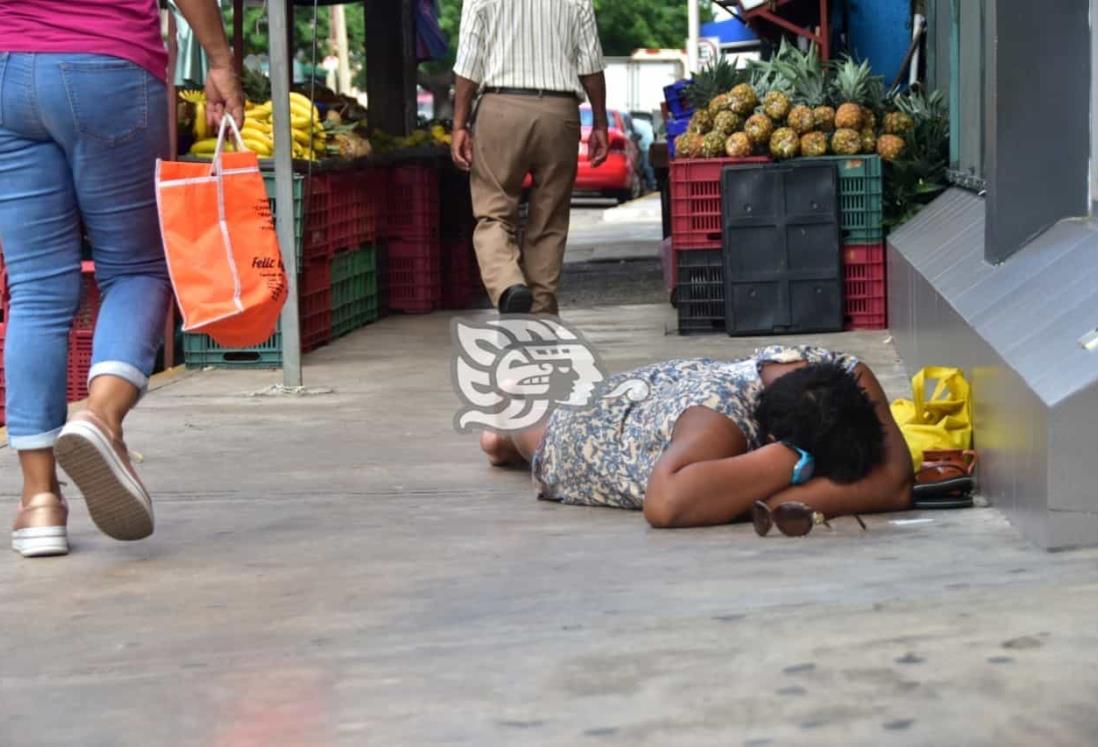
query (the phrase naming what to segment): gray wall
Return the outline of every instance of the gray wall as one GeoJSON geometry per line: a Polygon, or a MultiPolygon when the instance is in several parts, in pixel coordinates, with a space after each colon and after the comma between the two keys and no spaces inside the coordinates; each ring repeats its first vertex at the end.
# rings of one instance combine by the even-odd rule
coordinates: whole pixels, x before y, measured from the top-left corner
{"type": "Polygon", "coordinates": [[[980,489],[1031,541],[1051,549],[1098,544],[1098,497],[1092,476],[1095,446],[1098,442],[1098,354],[1085,351],[1077,339],[1098,323],[1098,225],[1085,221],[1062,221],[1003,264],[995,267],[984,260],[985,204],[981,197],[953,189],[889,237],[889,310],[893,336],[909,372],[930,365],[953,365],[965,369],[973,386],[976,444],[981,453],[980,489]]]}
{"type": "Polygon", "coordinates": [[[1003,262],[1041,232],[1065,217],[1089,215],[1090,93],[1091,32],[1089,32],[1090,0],[1058,0],[1036,4],[1019,0],[986,0],[986,69],[985,168],[987,179],[987,259],[991,262],[1003,262]],[[1057,111],[1054,135],[1050,130],[1050,111],[1057,111]]]}

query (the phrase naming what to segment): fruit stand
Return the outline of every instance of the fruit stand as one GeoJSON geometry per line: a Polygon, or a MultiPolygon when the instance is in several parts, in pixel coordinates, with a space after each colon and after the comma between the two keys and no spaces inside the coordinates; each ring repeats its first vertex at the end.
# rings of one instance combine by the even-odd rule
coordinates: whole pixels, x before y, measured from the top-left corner
{"type": "Polygon", "coordinates": [[[803,50],[784,41],[769,61],[751,61],[739,70],[720,58],[689,81],[680,81],[665,88],[668,121],[670,235],[664,246],[665,277],[678,310],[680,334],[724,330],[726,322],[725,295],[732,279],[723,277],[722,253],[729,252],[722,215],[722,175],[728,167],[795,161],[795,165],[833,164],[837,177],[845,329],[882,329],[888,326],[884,239],[888,226],[902,222],[944,189],[944,173],[948,152],[948,117],[942,95],[914,90],[888,90],[867,64],[848,57],[828,63],[813,43],[803,50]]]}
{"type": "MultiPolygon", "coordinates": [[[[289,287],[296,290],[278,330],[264,344],[248,349],[224,349],[204,335],[182,335],[170,320],[162,367],[184,362],[190,367],[283,367],[287,386],[300,386],[300,352],[314,350],[388,313],[424,313],[439,309],[461,309],[487,303],[472,248],[472,213],[467,178],[451,166],[448,152],[449,134],[441,123],[408,131],[404,116],[387,104],[398,98],[414,98],[414,88],[400,85],[415,68],[415,39],[407,20],[388,25],[401,4],[369,4],[370,19],[378,26],[372,33],[387,42],[371,44],[371,92],[386,105],[377,118],[398,132],[391,134],[367,125],[366,113],[352,100],[313,91],[289,91],[290,1],[269,1],[271,80],[261,82],[244,75],[249,98],[243,134],[246,146],[258,153],[274,216],[283,201],[291,206],[288,232],[278,231],[287,268],[296,268],[289,287]],[[280,109],[289,125],[286,150],[278,149],[280,109]],[[278,199],[279,171],[288,185],[284,199],[278,199]],[[296,334],[283,334],[287,318],[295,320],[296,334]]],[[[169,111],[173,149],[180,159],[210,159],[215,142],[206,126],[202,91],[175,91],[172,87],[169,111]]],[[[92,262],[83,263],[84,293],[70,339],[68,377],[70,402],[84,398],[98,298],[92,262]]],[[[6,276],[0,259],[0,348],[2,352],[8,301],[6,276]]],[[[236,0],[234,46],[238,70],[242,71],[241,0],[236,0]]],[[[0,355],[0,426],[4,421],[4,376],[0,355]]],[[[174,65],[176,57],[174,32],[169,32],[169,54],[174,65]]]]}

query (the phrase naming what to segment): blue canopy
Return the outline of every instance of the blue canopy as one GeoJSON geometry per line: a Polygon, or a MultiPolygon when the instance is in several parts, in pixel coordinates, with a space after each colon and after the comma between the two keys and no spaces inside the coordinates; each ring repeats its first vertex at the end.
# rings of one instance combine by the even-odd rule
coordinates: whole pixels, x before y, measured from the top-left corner
{"type": "Polygon", "coordinates": [[[733,17],[725,20],[711,22],[701,25],[699,36],[704,37],[714,37],[719,38],[722,45],[740,44],[757,42],[758,38],[753,30],[737,18],[733,17]]]}

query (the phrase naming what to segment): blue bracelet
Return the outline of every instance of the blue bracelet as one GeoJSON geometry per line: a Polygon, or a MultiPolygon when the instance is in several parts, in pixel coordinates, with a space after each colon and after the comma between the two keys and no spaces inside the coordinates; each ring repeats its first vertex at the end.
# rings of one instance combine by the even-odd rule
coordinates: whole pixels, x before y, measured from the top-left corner
{"type": "Polygon", "coordinates": [[[806,451],[795,445],[786,441],[782,441],[784,445],[799,455],[798,461],[794,467],[791,480],[791,485],[796,486],[803,485],[811,479],[814,473],[815,465],[814,457],[806,451]]]}

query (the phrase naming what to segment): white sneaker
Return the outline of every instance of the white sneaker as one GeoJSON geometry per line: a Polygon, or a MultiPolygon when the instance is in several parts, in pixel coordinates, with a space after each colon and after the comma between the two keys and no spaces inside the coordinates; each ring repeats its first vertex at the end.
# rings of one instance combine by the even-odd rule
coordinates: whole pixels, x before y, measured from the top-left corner
{"type": "Polygon", "coordinates": [[[54,447],[57,462],[82,492],[90,514],[97,527],[110,537],[121,540],[138,540],[153,534],[154,523],[151,497],[134,470],[124,443],[112,433],[100,419],[90,412],[84,411],[73,416],[63,429],[54,447]]]}
{"type": "Polygon", "coordinates": [[[20,510],[13,525],[12,540],[12,549],[25,557],[35,557],[65,555],[69,552],[66,527],[68,511],[64,498],[50,493],[42,493],[20,503],[20,510]]]}

